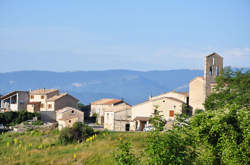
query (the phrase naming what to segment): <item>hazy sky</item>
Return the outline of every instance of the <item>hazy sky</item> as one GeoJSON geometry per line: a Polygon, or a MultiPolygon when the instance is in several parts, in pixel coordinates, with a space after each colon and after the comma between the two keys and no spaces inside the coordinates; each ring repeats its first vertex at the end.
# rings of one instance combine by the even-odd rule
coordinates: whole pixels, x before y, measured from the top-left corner
{"type": "Polygon", "coordinates": [[[39,70],[62,71],[91,70],[122,69],[145,70],[158,70],[181,69],[185,68],[192,69],[201,69],[203,66],[203,57],[213,52],[216,52],[224,57],[224,64],[239,67],[250,67],[250,0],[143,0],[45,0],[0,0],[0,72],[5,72],[21,70],[39,70]]]}

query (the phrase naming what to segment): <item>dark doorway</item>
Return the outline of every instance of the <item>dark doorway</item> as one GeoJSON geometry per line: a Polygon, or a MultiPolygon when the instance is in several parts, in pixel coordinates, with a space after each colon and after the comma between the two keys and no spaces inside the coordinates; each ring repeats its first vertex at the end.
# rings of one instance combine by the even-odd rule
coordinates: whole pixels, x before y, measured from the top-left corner
{"type": "Polygon", "coordinates": [[[130,124],[126,124],[125,126],[125,130],[128,131],[130,130],[130,124]]]}
{"type": "Polygon", "coordinates": [[[104,125],[104,116],[102,116],[101,119],[101,125],[104,125]]]}
{"type": "Polygon", "coordinates": [[[142,132],[145,127],[146,121],[142,121],[140,122],[141,128],[140,132],[141,130],[142,132]]]}

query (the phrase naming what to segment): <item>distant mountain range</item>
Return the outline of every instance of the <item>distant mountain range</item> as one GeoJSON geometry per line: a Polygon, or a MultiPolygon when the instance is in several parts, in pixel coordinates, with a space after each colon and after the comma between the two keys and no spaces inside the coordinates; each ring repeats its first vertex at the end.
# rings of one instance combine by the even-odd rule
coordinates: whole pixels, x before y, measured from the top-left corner
{"type": "Polygon", "coordinates": [[[79,99],[84,105],[94,101],[105,97],[112,98],[121,98],[133,105],[148,99],[149,95],[155,95],[172,90],[181,91],[188,91],[188,82],[197,76],[203,76],[203,70],[179,70],[157,71],[147,71],[147,72],[127,70],[107,70],[105,71],[88,71],[66,72],[35,71],[20,71],[16,72],[0,73],[0,93],[2,95],[14,90],[25,90],[41,88],[56,88],[63,92],[67,92],[79,99]]]}

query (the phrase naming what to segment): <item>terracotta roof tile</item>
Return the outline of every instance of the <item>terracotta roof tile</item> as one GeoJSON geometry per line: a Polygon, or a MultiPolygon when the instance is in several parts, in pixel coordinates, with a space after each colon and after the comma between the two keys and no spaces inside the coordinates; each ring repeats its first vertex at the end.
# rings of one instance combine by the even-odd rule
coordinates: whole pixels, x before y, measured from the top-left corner
{"type": "Polygon", "coordinates": [[[122,102],[123,102],[123,100],[117,99],[111,99],[103,98],[105,99],[98,100],[94,102],[90,103],[93,105],[105,105],[116,104],[122,102]]]}
{"type": "Polygon", "coordinates": [[[42,95],[51,93],[56,91],[60,91],[57,89],[38,89],[30,91],[30,94],[41,94],[42,95]]]}

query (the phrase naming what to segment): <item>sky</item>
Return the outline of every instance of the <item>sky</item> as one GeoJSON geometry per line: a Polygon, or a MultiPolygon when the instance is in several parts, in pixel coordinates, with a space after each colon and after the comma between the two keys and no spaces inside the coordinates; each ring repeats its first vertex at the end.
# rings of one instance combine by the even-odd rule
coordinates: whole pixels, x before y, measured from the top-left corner
{"type": "Polygon", "coordinates": [[[62,72],[63,71],[81,71],[96,70],[125,69],[145,71],[152,70],[193,69],[203,69],[204,56],[215,52],[224,57],[224,65],[235,67],[250,67],[250,0],[244,0],[153,0],[71,0],[0,0],[0,72],[7,72],[25,70],[42,70],[62,72]]]}

